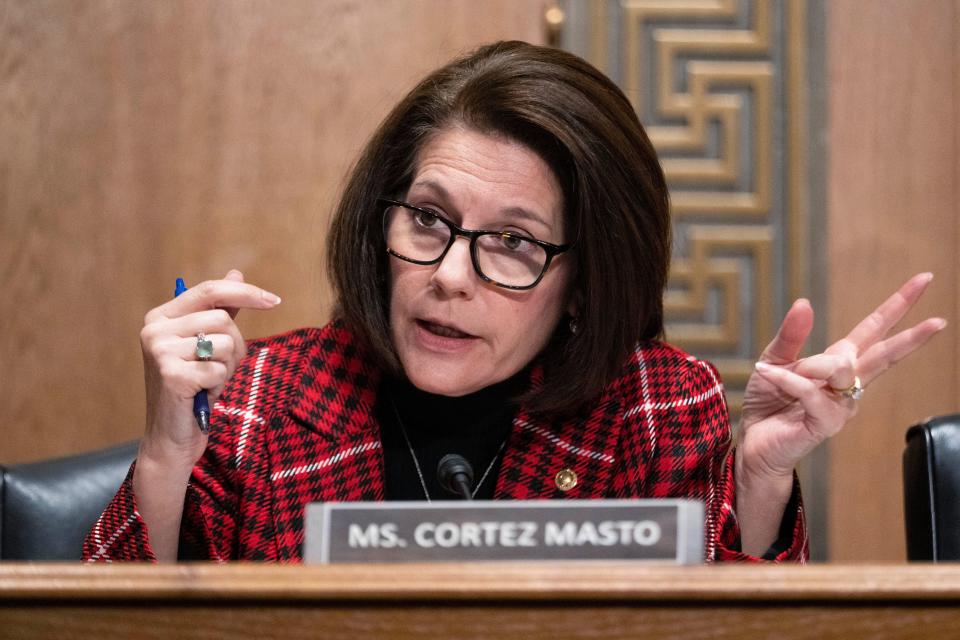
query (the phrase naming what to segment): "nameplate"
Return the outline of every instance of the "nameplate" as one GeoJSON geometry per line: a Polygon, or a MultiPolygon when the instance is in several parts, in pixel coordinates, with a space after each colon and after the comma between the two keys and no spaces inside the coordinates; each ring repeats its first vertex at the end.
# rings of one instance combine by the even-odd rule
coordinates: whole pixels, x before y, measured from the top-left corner
{"type": "Polygon", "coordinates": [[[703,561],[704,508],[701,502],[691,500],[651,499],[639,500],[531,501],[486,501],[312,503],[306,506],[304,557],[306,563],[361,563],[540,560],[629,560],[676,564],[695,564],[703,561]]]}

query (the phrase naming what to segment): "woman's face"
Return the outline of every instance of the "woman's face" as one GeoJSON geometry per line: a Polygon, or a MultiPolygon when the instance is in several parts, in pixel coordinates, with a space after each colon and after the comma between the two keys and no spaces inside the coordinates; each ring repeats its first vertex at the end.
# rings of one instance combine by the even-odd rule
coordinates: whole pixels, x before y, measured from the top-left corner
{"type": "MultiPolygon", "coordinates": [[[[459,237],[439,264],[419,265],[391,257],[391,293],[390,316],[392,339],[407,377],[418,389],[450,396],[465,395],[506,379],[519,371],[544,348],[564,312],[565,293],[570,275],[569,254],[557,255],[537,287],[523,291],[510,290],[482,281],[472,266],[468,238],[459,237]]],[[[562,190],[548,165],[530,149],[505,137],[484,134],[468,128],[452,127],[437,133],[420,152],[410,188],[404,199],[409,204],[433,210],[466,229],[511,230],[557,244],[564,243],[562,190]]]]}

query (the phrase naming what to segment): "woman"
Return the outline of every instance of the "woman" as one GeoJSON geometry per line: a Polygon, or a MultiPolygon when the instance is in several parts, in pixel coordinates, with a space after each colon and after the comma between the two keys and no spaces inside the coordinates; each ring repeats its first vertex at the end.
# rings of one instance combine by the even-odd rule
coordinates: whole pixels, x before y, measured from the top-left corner
{"type": "Polygon", "coordinates": [[[87,538],[85,557],[91,560],[192,558],[298,560],[301,556],[303,506],[310,501],[443,498],[433,472],[443,453],[460,452],[477,468],[477,498],[694,497],[707,503],[706,559],[804,560],[806,536],[794,465],[853,416],[861,388],[945,326],[943,319],[929,319],[886,340],[886,334],[920,296],[931,276],[915,276],[849,335],[822,354],[798,359],[812,325],[812,309],[804,300],[794,303],[747,386],[739,446],[730,452],[730,427],[721,384],[713,367],[657,340],[663,332],[662,296],[668,271],[670,236],[667,189],[656,155],[627,99],[607,78],[574,55],[513,42],[493,44],[432,73],[393,110],[368,144],[354,169],[334,218],[327,256],[339,303],[332,324],[245,344],[233,320],[238,309],[271,309],[280,298],[249,284],[234,270],[148,312],[142,334],[148,402],[147,429],[131,474],[87,538]],[[193,395],[203,388],[215,399],[210,439],[197,430],[191,410],[193,395]],[[213,359],[198,362],[196,348],[201,332],[213,343],[213,359]]]}

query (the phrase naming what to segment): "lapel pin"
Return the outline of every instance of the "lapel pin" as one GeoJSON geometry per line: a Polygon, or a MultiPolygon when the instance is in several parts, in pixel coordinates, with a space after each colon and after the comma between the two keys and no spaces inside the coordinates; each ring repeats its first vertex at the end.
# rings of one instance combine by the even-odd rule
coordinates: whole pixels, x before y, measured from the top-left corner
{"type": "Polygon", "coordinates": [[[578,478],[576,473],[572,469],[566,468],[557,473],[555,477],[555,483],[558,489],[565,492],[574,488],[578,482],[578,478]]]}

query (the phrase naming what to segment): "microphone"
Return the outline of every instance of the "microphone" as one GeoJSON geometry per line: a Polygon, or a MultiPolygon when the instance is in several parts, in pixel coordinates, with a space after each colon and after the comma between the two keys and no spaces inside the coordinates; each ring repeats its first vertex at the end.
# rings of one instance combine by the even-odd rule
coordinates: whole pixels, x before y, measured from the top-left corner
{"type": "Polygon", "coordinates": [[[437,477],[441,486],[449,492],[462,497],[466,500],[472,500],[471,488],[474,478],[473,470],[469,462],[459,454],[446,454],[439,462],[437,470],[437,477]]]}

